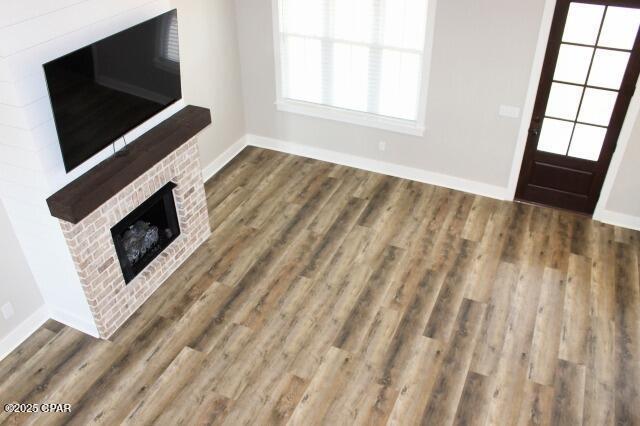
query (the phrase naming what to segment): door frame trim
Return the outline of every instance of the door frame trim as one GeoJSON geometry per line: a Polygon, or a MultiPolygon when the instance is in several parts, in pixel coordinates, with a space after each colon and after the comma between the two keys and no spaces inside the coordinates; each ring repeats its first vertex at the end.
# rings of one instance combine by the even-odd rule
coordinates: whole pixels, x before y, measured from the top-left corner
{"type": "MultiPolygon", "coordinates": [[[[514,200],[524,157],[528,134],[545,58],[552,23],[557,1],[553,0],[545,0],[534,58],[522,115],[506,194],[509,200],[514,200]]],[[[611,216],[606,208],[611,193],[623,158],[630,141],[632,133],[636,120],[640,119],[640,91],[637,90],[632,98],[619,136],[617,146],[610,163],[593,217],[595,220],[608,221],[607,217],[611,216]]]]}

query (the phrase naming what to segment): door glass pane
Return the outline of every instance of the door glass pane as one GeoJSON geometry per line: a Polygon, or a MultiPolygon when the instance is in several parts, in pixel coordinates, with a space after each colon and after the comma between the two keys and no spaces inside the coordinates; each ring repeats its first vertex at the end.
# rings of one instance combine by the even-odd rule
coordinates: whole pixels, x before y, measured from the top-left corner
{"type": "Polygon", "coordinates": [[[538,150],[562,155],[566,154],[574,124],[569,122],[547,118],[545,118],[543,124],[538,144],[538,150]]]}
{"type": "Polygon", "coordinates": [[[569,156],[588,160],[597,161],[603,144],[607,129],[606,128],[577,124],[573,136],[569,152],[569,156]]]}
{"type": "Polygon", "coordinates": [[[598,44],[599,46],[631,50],[634,44],[640,22],[640,9],[617,7],[609,7],[607,10],[601,35],[598,44]]]}
{"type": "Polygon", "coordinates": [[[583,100],[580,110],[578,121],[605,126],[608,126],[617,97],[618,93],[617,92],[587,88],[583,100]]]}
{"type": "Polygon", "coordinates": [[[600,49],[596,49],[595,55],[588,82],[589,85],[614,89],[619,89],[625,73],[630,54],[626,52],[615,51],[600,49]]]}
{"type": "Polygon", "coordinates": [[[604,6],[579,3],[572,2],[569,10],[562,41],[582,44],[595,45],[605,7],[604,6]]]}
{"type": "Polygon", "coordinates": [[[551,89],[545,115],[553,117],[562,118],[570,120],[575,120],[578,110],[583,90],[583,87],[558,83],[553,83],[551,89]]]}
{"type": "Polygon", "coordinates": [[[584,84],[586,80],[589,67],[593,53],[593,48],[562,44],[560,48],[559,54],[554,75],[554,80],[580,84],[584,84]]]}

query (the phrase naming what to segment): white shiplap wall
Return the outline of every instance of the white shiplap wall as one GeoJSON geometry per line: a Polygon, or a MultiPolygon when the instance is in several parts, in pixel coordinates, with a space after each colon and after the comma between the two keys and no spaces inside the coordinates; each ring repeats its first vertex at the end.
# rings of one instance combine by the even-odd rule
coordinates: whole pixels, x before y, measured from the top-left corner
{"type": "Polygon", "coordinates": [[[65,173],[59,148],[42,68],[42,64],[85,45],[169,10],[169,0],[61,0],[54,2],[46,0],[29,0],[17,2],[7,2],[0,18],[0,194],[22,249],[52,317],[60,321],[90,334],[97,333],[73,265],[57,221],[50,216],[45,200],[48,196],[87,170],[110,154],[110,147],[69,174],[65,173]]]}

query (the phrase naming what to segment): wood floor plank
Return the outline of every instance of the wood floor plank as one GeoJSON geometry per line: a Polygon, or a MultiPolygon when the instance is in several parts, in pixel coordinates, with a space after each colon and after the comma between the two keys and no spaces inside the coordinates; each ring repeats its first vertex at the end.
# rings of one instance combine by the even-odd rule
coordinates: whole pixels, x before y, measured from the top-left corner
{"type": "Polygon", "coordinates": [[[237,187],[221,202],[213,208],[210,208],[210,223],[212,231],[218,228],[224,221],[227,218],[249,198],[250,192],[242,187],[237,187]]]}
{"type": "MultiPolygon", "coordinates": [[[[102,376],[124,353],[124,348],[112,345],[107,342],[97,342],[83,350],[78,350],[69,356],[53,370],[49,373],[45,379],[23,396],[21,402],[44,403],[63,400],[67,403],[73,404],[80,400],[89,389],[93,388],[97,378],[102,376]]],[[[31,415],[27,413],[20,413],[10,416],[10,423],[21,424],[32,422],[41,422],[51,424],[60,424],[65,423],[68,416],[66,413],[57,413],[53,415],[42,413],[31,415]]]]}
{"type": "Polygon", "coordinates": [[[398,393],[395,389],[376,383],[376,370],[358,358],[354,358],[356,365],[341,390],[331,397],[331,402],[322,421],[325,425],[336,424],[373,425],[384,425],[391,413],[391,409],[395,403],[398,393]]]}
{"type": "Polygon", "coordinates": [[[335,398],[346,385],[357,367],[357,360],[350,353],[334,347],[330,347],[328,351],[300,401],[296,407],[288,423],[294,425],[308,425],[321,424],[324,417],[335,398]]]}
{"type": "Polygon", "coordinates": [[[571,253],[585,257],[590,259],[594,257],[594,252],[596,233],[594,232],[595,228],[595,223],[590,218],[579,215],[574,215],[573,220],[573,225],[570,249],[571,253]]]}
{"type": "Polygon", "coordinates": [[[415,234],[420,228],[428,214],[432,198],[435,192],[435,187],[423,185],[417,182],[408,182],[406,186],[406,194],[404,202],[409,210],[407,215],[404,219],[401,227],[395,230],[395,234],[389,244],[402,248],[407,249],[414,240],[415,234]]]}
{"type": "Polygon", "coordinates": [[[489,220],[493,213],[498,207],[499,203],[495,200],[483,197],[477,196],[474,200],[470,213],[461,235],[465,239],[472,241],[479,242],[484,235],[489,220]]]}
{"type": "MultiPolygon", "coordinates": [[[[0,384],[0,397],[3,401],[14,402],[22,402],[33,390],[47,382],[57,373],[58,369],[63,368],[71,357],[89,347],[92,339],[80,332],[66,327],[52,339],[48,341],[40,351],[36,352],[32,358],[28,359],[22,369],[15,372],[0,384]]],[[[3,411],[0,415],[0,419],[7,414],[3,411]]]]}
{"type": "Polygon", "coordinates": [[[501,261],[501,257],[495,254],[501,252],[506,243],[507,235],[505,228],[509,218],[509,209],[503,206],[492,212],[487,222],[484,234],[477,246],[474,256],[473,264],[467,274],[467,280],[465,293],[465,297],[479,302],[486,303],[490,298],[495,281],[495,276],[501,261]]]}
{"type": "MultiPolygon", "coordinates": [[[[95,377],[96,382],[90,387],[90,391],[83,393],[78,400],[70,400],[74,408],[71,413],[71,417],[64,422],[68,424],[86,424],[90,422],[111,422],[111,415],[124,417],[129,411],[140,391],[144,390],[146,384],[142,381],[138,381],[140,375],[146,372],[152,376],[154,372],[146,369],[150,355],[157,353],[157,345],[163,338],[166,329],[170,327],[171,321],[160,317],[145,332],[136,339],[131,347],[113,362],[110,369],[105,370],[103,374],[95,377]]],[[[162,354],[170,358],[172,354],[162,354]]],[[[150,376],[148,380],[154,380],[150,376]]]]}
{"type": "Polygon", "coordinates": [[[425,407],[435,382],[443,358],[442,353],[443,345],[438,341],[424,337],[420,337],[415,342],[405,367],[405,371],[398,387],[400,391],[387,423],[391,425],[419,424],[425,407]]]}
{"type": "Polygon", "coordinates": [[[423,333],[425,336],[444,341],[448,341],[453,331],[455,324],[455,319],[462,306],[468,280],[466,275],[472,264],[475,251],[475,243],[468,240],[462,240],[459,253],[455,257],[455,261],[448,272],[440,289],[436,303],[423,333]]]}
{"type": "Polygon", "coordinates": [[[308,385],[308,381],[294,375],[286,373],[274,393],[274,403],[265,405],[256,418],[257,422],[272,424],[286,424],[303,396],[308,385]]]}
{"type": "Polygon", "coordinates": [[[55,337],[56,333],[46,328],[42,327],[33,332],[29,338],[22,343],[2,360],[0,362],[0,383],[4,383],[11,376],[17,373],[19,369],[33,357],[44,346],[55,337]]]}
{"type": "Polygon", "coordinates": [[[283,154],[273,151],[250,148],[246,150],[248,157],[240,156],[235,159],[212,178],[205,186],[207,193],[207,201],[209,208],[214,208],[232,192],[236,187],[243,187],[249,189],[255,188],[281,161],[287,157],[283,154]]]}
{"type": "Polygon", "coordinates": [[[315,249],[311,255],[308,263],[304,269],[299,273],[308,278],[314,278],[319,270],[322,270],[330,260],[331,256],[342,243],[349,232],[352,229],[366,205],[366,201],[353,197],[348,200],[348,201],[324,235],[321,242],[315,249]]]}
{"type": "Polygon", "coordinates": [[[422,334],[442,283],[443,277],[431,271],[427,271],[420,280],[412,300],[404,311],[381,363],[381,374],[385,382],[392,386],[399,387],[405,373],[405,365],[412,356],[411,349],[417,340],[421,340],[422,334]]]}
{"type": "Polygon", "coordinates": [[[198,416],[208,417],[212,412],[227,412],[231,400],[216,392],[223,373],[229,369],[232,363],[245,347],[251,336],[251,331],[245,327],[232,324],[226,327],[221,338],[212,349],[210,354],[204,359],[202,367],[194,379],[185,385],[179,393],[156,420],[157,424],[178,424],[187,423],[191,419],[198,416]],[[211,406],[217,407],[212,411],[211,406]]]}
{"type": "Polygon", "coordinates": [[[549,250],[547,250],[547,266],[566,273],[568,266],[569,257],[571,253],[571,249],[574,221],[574,214],[562,211],[556,211],[552,220],[550,232],[550,237],[549,250]]]}
{"type": "MultiPolygon", "coordinates": [[[[361,170],[347,168],[346,171],[338,175],[331,174],[328,176],[338,179],[340,184],[336,191],[331,196],[327,203],[328,208],[324,209],[316,215],[308,227],[310,231],[318,235],[324,235],[329,227],[333,224],[338,216],[344,209],[354,196],[356,190],[367,176],[367,173],[361,170]]],[[[362,200],[365,204],[367,202],[362,200]]]]}
{"type": "Polygon", "coordinates": [[[489,389],[491,385],[491,378],[480,374],[475,373],[470,371],[466,379],[460,401],[457,407],[454,424],[459,425],[476,425],[480,426],[485,424],[488,409],[489,389]]]}
{"type": "Polygon", "coordinates": [[[332,345],[348,351],[354,352],[360,347],[363,340],[374,319],[376,312],[376,307],[380,305],[381,300],[388,286],[394,277],[394,273],[397,269],[400,258],[405,251],[389,245],[385,251],[385,255],[377,265],[373,265],[372,269],[372,273],[363,289],[359,294],[356,302],[349,314],[332,345]]]}
{"type": "Polygon", "coordinates": [[[543,278],[532,344],[528,378],[535,382],[544,385],[553,384],[557,361],[560,341],[561,330],[558,326],[562,321],[564,298],[566,284],[565,275],[558,270],[546,268],[543,278]]]}
{"type": "Polygon", "coordinates": [[[574,364],[563,360],[559,360],[554,385],[554,391],[552,411],[552,415],[553,421],[559,424],[575,425],[582,424],[584,408],[585,366],[574,364]]]}
{"type": "Polygon", "coordinates": [[[505,231],[506,235],[506,239],[501,251],[501,260],[512,263],[518,263],[522,257],[523,246],[526,240],[523,236],[527,235],[530,222],[532,218],[532,211],[534,210],[531,206],[520,203],[518,203],[510,209],[512,210],[507,227],[505,231]]]}
{"type": "Polygon", "coordinates": [[[198,371],[201,367],[203,363],[205,355],[186,346],[172,362],[169,366],[160,376],[148,391],[146,397],[140,400],[125,419],[123,424],[133,425],[138,424],[149,424],[154,422],[164,411],[176,396],[198,371]]]}
{"type": "Polygon", "coordinates": [[[616,339],[616,381],[615,418],[616,424],[629,424],[640,423],[640,282],[637,256],[635,250],[629,245],[622,243],[616,243],[615,285],[616,295],[615,333],[616,339]]]}
{"type": "Polygon", "coordinates": [[[509,315],[512,305],[515,301],[518,281],[518,268],[514,265],[503,262],[499,267],[493,291],[483,318],[478,342],[476,346],[471,366],[471,371],[488,376],[494,373],[501,355],[507,330],[509,315]]]}
{"type": "Polygon", "coordinates": [[[246,208],[242,217],[243,223],[255,228],[261,228],[271,215],[287,202],[299,205],[303,205],[320,190],[327,179],[331,179],[326,176],[330,166],[323,163],[315,163],[303,158],[290,157],[278,165],[277,169],[255,188],[254,193],[250,200],[251,208],[246,208]],[[303,186],[304,195],[293,199],[300,186],[303,186]],[[299,176],[299,180],[289,179],[293,171],[299,176]]]}
{"type": "Polygon", "coordinates": [[[419,283],[429,269],[429,265],[426,261],[434,250],[437,238],[442,230],[442,224],[448,221],[451,215],[450,207],[454,201],[451,192],[439,189],[435,191],[427,213],[421,225],[416,231],[412,242],[408,250],[411,255],[405,256],[405,261],[401,268],[400,278],[395,281],[389,289],[385,298],[385,305],[402,312],[412,300],[419,283]]]}
{"type": "Polygon", "coordinates": [[[359,348],[354,351],[358,354],[369,364],[378,367],[381,365],[401,319],[401,314],[395,310],[381,307],[371,323],[363,339],[359,348]]]}
{"type": "Polygon", "coordinates": [[[288,297],[295,293],[296,286],[301,282],[300,273],[309,262],[318,245],[322,243],[318,237],[307,231],[303,231],[287,250],[288,254],[282,257],[275,266],[272,278],[266,279],[263,286],[255,287],[249,297],[251,303],[247,303],[244,309],[238,309],[232,320],[255,330],[262,328],[274,312],[282,312],[282,307],[288,297]]]}
{"type": "Polygon", "coordinates": [[[572,254],[569,259],[568,272],[566,283],[563,319],[559,352],[559,358],[578,364],[584,364],[589,327],[591,283],[591,260],[581,256],[572,254]]]}
{"type": "Polygon", "coordinates": [[[448,219],[442,226],[433,251],[427,260],[430,269],[446,274],[457,260],[457,256],[463,243],[463,239],[459,238],[467,219],[474,198],[466,194],[455,194],[454,208],[451,209],[448,219]]]}
{"type": "Polygon", "coordinates": [[[484,312],[485,305],[466,299],[463,302],[456,320],[455,333],[443,357],[442,364],[428,403],[425,409],[421,423],[425,425],[438,424],[450,424],[455,418],[457,409],[463,390],[480,327],[480,320],[484,312]]]}
{"type": "Polygon", "coordinates": [[[615,385],[616,376],[615,353],[615,325],[613,321],[593,316],[592,315],[586,353],[586,362],[584,408],[583,419],[585,425],[615,425],[615,385]]]}
{"type": "Polygon", "coordinates": [[[554,424],[552,418],[552,411],[554,395],[554,387],[541,385],[528,380],[525,386],[523,399],[519,417],[517,421],[517,426],[534,425],[549,425],[554,424]]]}
{"type": "Polygon", "coordinates": [[[376,227],[376,223],[383,214],[389,203],[391,198],[397,187],[401,184],[401,180],[397,178],[389,178],[385,179],[382,179],[376,187],[372,191],[372,195],[360,217],[357,223],[361,226],[372,228],[376,227]]]}
{"type": "Polygon", "coordinates": [[[493,380],[488,418],[488,424],[500,424],[503,419],[516,419],[519,415],[521,405],[524,398],[524,386],[527,379],[531,346],[534,332],[538,302],[541,290],[539,284],[542,280],[544,268],[535,264],[520,269],[516,293],[507,320],[507,330],[497,366],[493,375],[493,380]]]}
{"type": "Polygon", "coordinates": [[[586,217],[537,206],[493,200],[448,189],[249,146],[205,184],[213,234],[107,341],[97,340],[51,320],[0,363],[0,402],[59,402],[72,404],[71,413],[0,413],[0,424],[211,424],[215,425],[294,424],[404,425],[409,424],[582,424],[593,425],[640,424],[640,233],[596,222],[586,217]]]}

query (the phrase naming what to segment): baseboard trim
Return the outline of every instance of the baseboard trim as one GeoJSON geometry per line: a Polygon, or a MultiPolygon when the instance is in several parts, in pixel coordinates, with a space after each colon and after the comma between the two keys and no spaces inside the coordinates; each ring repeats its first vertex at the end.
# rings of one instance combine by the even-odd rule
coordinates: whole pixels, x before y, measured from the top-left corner
{"type": "Polygon", "coordinates": [[[640,217],[633,216],[604,209],[594,215],[594,219],[599,221],[605,223],[612,225],[630,229],[640,231],[640,217]]]}
{"type": "Polygon", "coordinates": [[[50,317],[51,318],[63,324],[94,337],[99,338],[99,334],[95,323],[86,321],[86,320],[66,311],[52,306],[48,306],[50,317]]]}
{"type": "Polygon", "coordinates": [[[6,336],[0,340],[0,361],[8,355],[49,319],[49,313],[45,305],[42,305],[24,320],[6,336]]]}
{"type": "Polygon", "coordinates": [[[203,168],[202,173],[204,181],[206,182],[210,179],[227,164],[234,158],[247,146],[246,141],[246,136],[244,136],[234,143],[215,159],[203,168]]]}
{"type": "MultiPolygon", "coordinates": [[[[272,138],[252,134],[248,134],[238,140],[207,166],[203,168],[202,174],[206,182],[243,150],[246,146],[253,146],[332,163],[411,180],[501,200],[509,200],[508,188],[483,183],[443,174],[431,172],[424,170],[352,155],[272,138]]],[[[594,216],[595,220],[612,225],[640,231],[640,217],[604,210],[594,216]]]]}
{"type": "Polygon", "coordinates": [[[300,156],[356,168],[373,172],[448,188],[501,200],[505,200],[507,196],[507,188],[483,183],[452,176],[400,165],[337,152],[314,147],[256,135],[249,134],[244,137],[247,145],[274,150],[300,156]]]}

